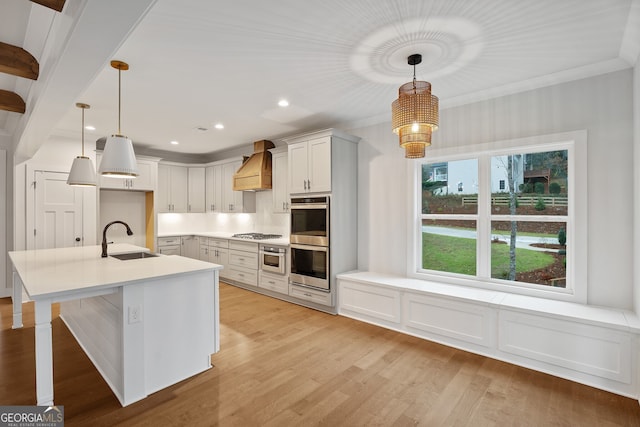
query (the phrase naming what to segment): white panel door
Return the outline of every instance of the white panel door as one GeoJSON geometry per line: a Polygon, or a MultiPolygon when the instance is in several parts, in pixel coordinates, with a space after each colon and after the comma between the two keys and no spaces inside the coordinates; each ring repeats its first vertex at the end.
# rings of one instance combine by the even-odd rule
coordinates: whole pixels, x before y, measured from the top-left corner
{"type": "Polygon", "coordinates": [[[56,248],[76,246],[82,246],[82,192],[80,188],[70,186],[66,184],[68,173],[35,171],[35,216],[34,249],[56,248]]]}

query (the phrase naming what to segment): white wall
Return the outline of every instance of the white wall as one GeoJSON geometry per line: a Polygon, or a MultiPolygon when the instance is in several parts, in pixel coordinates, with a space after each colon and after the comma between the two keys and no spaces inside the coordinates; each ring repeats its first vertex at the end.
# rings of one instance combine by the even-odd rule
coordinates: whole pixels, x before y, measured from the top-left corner
{"type": "Polygon", "coordinates": [[[0,297],[8,296],[8,265],[10,264],[7,259],[7,246],[8,241],[7,234],[9,227],[7,227],[7,192],[8,188],[7,181],[8,172],[7,169],[7,151],[0,146],[0,297]]]}
{"type": "MultiPolygon", "coordinates": [[[[588,133],[589,205],[588,234],[588,300],[589,304],[629,309],[633,307],[633,243],[630,237],[633,232],[633,169],[632,86],[633,69],[629,69],[600,76],[448,109],[441,111],[440,128],[434,134],[433,145],[465,146],[500,140],[586,129],[588,133]],[[628,186],[611,184],[627,182],[628,186]]],[[[359,269],[385,273],[405,275],[407,266],[407,222],[411,215],[408,211],[410,192],[408,178],[413,161],[405,159],[389,123],[344,130],[362,138],[359,144],[358,199],[359,269]]]]}
{"type": "Polygon", "coordinates": [[[634,127],[634,154],[633,158],[635,167],[634,170],[634,185],[633,194],[637,196],[634,199],[634,231],[633,235],[634,247],[634,251],[633,264],[635,268],[634,273],[634,306],[636,314],[640,312],[640,59],[639,57],[634,70],[634,86],[633,90],[634,102],[634,115],[633,119],[634,127]]]}
{"type": "Polygon", "coordinates": [[[99,226],[98,227],[98,242],[102,242],[102,233],[105,225],[112,221],[119,220],[123,221],[129,225],[134,235],[128,236],[123,225],[116,224],[111,226],[107,232],[107,242],[126,243],[144,247],[146,246],[146,197],[145,192],[139,191],[111,190],[100,190],[99,226]]]}

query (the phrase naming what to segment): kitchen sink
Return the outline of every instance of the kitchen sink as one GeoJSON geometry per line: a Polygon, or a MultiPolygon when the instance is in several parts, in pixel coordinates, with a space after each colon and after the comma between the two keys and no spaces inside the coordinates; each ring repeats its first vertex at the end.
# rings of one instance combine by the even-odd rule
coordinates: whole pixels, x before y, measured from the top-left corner
{"type": "Polygon", "coordinates": [[[154,253],[146,252],[131,252],[133,253],[114,254],[109,256],[122,260],[128,260],[137,259],[148,258],[157,257],[158,255],[154,253]]]}

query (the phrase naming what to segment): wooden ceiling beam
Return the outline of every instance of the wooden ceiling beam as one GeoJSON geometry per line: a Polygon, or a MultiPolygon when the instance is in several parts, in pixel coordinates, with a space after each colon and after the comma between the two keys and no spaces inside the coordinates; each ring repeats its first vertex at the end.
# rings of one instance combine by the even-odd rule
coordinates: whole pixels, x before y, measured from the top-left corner
{"type": "Polygon", "coordinates": [[[66,0],[30,0],[33,2],[54,10],[58,12],[61,12],[64,6],[66,0]]]}
{"type": "Polygon", "coordinates": [[[25,113],[26,107],[25,101],[18,95],[16,93],[0,89],[0,110],[21,113],[25,113]]]}
{"type": "Polygon", "coordinates": [[[36,59],[27,51],[19,47],[1,42],[0,43],[0,72],[14,75],[34,80],[37,80],[39,73],[39,65],[36,59]]]}

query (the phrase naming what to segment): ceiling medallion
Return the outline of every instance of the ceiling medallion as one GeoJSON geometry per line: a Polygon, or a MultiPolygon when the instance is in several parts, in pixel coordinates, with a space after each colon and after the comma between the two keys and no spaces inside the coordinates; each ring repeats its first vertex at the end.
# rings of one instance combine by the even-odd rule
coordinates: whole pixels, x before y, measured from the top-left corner
{"type": "Polygon", "coordinates": [[[363,39],[350,56],[351,69],[368,80],[379,83],[398,84],[406,79],[406,58],[412,54],[420,53],[425,60],[421,69],[433,79],[451,74],[465,67],[480,54],[484,46],[480,25],[467,19],[459,17],[437,17],[416,18],[395,23],[382,28],[363,39]]]}

